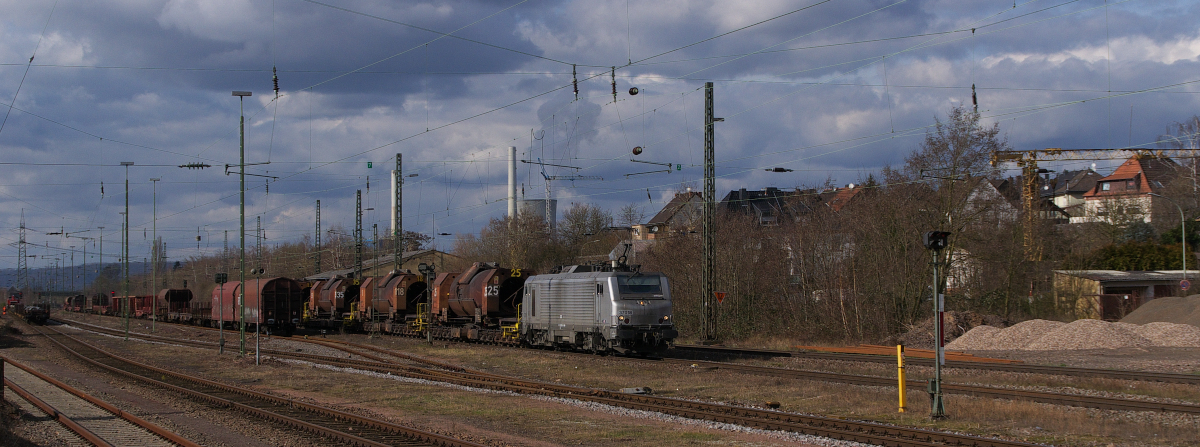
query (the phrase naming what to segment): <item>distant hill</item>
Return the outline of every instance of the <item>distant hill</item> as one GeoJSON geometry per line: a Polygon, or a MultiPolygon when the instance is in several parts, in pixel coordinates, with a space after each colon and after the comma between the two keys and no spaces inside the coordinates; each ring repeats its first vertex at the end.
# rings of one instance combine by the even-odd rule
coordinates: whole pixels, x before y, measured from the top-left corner
{"type": "MultiPolygon", "coordinates": [[[[56,273],[61,276],[57,279],[63,285],[58,289],[66,290],[71,288],[71,279],[69,275],[72,268],[68,267],[56,269],[52,267],[30,268],[28,272],[32,284],[40,287],[43,283],[48,287],[50,281],[54,281],[56,273]]],[[[77,274],[74,286],[75,290],[81,290],[91,285],[98,275],[96,264],[90,264],[86,270],[81,266],[76,266],[75,270],[77,274]]],[[[18,278],[18,270],[14,268],[0,269],[0,287],[5,288],[16,285],[18,278]]],[[[131,262],[129,266],[131,275],[141,274],[144,268],[149,269],[149,263],[137,262],[131,262]]],[[[110,263],[105,265],[111,269],[116,264],[110,263]]]]}

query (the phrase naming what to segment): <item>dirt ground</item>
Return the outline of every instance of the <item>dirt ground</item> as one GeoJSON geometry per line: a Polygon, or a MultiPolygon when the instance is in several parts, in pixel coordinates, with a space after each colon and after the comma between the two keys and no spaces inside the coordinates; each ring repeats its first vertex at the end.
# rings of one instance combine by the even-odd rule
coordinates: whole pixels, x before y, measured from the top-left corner
{"type": "MultiPolygon", "coordinates": [[[[376,345],[486,371],[551,382],[609,389],[649,386],[658,395],[761,406],[769,400],[782,403],[780,410],[933,428],[1065,446],[1196,446],[1200,418],[1169,413],[1105,411],[948,395],[949,420],[931,422],[924,390],[908,390],[909,412],[898,414],[896,389],[858,386],[756,376],[659,362],[444,342],[429,345],[421,340],[393,337],[369,339],[364,335],[329,336],[376,345]]],[[[90,336],[99,343],[156,365],[278,394],[301,397],[417,427],[465,436],[494,445],[758,445],[809,445],[806,441],[768,433],[727,431],[710,424],[515,395],[494,393],[336,371],[311,365],[275,361],[259,367],[228,352],[220,357],[210,351],[90,336]]],[[[1169,399],[1200,403],[1200,387],[959,370],[947,370],[947,381],[1150,399],[1169,399]]],[[[1196,373],[1200,368],[1200,350],[1175,348],[1135,349],[1100,352],[985,352],[976,354],[1044,364],[1196,373]]],[[[894,365],[777,359],[752,363],[800,369],[856,373],[895,377],[894,365]]],[[[160,335],[216,339],[212,332],[159,325],[160,335]]],[[[920,379],[933,374],[925,368],[910,368],[908,377],[920,379]]],[[[91,317],[87,320],[113,326],[120,324],[115,319],[91,317]]],[[[134,321],[134,332],[144,329],[134,321]]],[[[231,345],[236,350],[236,334],[231,345]]]]}
{"type": "MultiPolygon", "coordinates": [[[[757,431],[721,430],[706,422],[681,422],[665,417],[633,417],[634,412],[618,409],[607,409],[548,399],[466,389],[433,384],[335,371],[308,364],[289,363],[272,359],[257,367],[252,356],[238,357],[236,333],[224,356],[208,350],[122,340],[116,337],[85,335],[85,339],[127,357],[170,369],[279,395],[290,396],[374,417],[495,446],[547,446],[570,445],[621,446],[705,445],[765,446],[788,445],[814,445],[786,435],[757,431]]],[[[40,337],[23,334],[12,337],[22,341],[21,345],[0,349],[4,355],[36,362],[54,377],[72,377],[88,371],[76,369],[65,360],[61,365],[46,358],[53,349],[40,337]]],[[[208,336],[206,331],[163,329],[160,335],[187,334],[208,336]]],[[[318,441],[307,444],[257,439],[259,445],[321,445],[318,441]]],[[[253,435],[254,429],[236,431],[245,435],[253,435]]],[[[235,421],[241,424],[262,425],[254,421],[235,421]]],[[[272,432],[270,440],[286,436],[272,432]]],[[[117,384],[117,378],[107,378],[106,382],[117,384]]],[[[222,445],[240,445],[228,441],[222,445]]],[[[118,325],[104,320],[110,327],[118,325]]],[[[216,424],[233,422],[218,420],[216,424]]]]}

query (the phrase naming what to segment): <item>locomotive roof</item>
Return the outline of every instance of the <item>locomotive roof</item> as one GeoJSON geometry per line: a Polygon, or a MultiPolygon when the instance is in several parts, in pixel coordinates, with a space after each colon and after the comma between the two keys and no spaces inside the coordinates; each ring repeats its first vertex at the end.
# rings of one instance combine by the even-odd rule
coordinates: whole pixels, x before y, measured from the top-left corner
{"type": "Polygon", "coordinates": [[[640,273],[624,271],[594,271],[592,272],[560,273],[548,274],[540,274],[531,276],[527,281],[561,279],[576,279],[599,278],[605,278],[619,276],[633,276],[637,274],[641,276],[664,276],[660,272],[640,272],[640,273]]]}

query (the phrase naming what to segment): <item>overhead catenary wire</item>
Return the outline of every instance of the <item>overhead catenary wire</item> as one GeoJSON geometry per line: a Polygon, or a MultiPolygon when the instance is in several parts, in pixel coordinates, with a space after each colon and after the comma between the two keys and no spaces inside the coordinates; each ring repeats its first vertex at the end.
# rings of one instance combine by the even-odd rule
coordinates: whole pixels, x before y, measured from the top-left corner
{"type": "MultiPolygon", "coordinates": [[[[644,121],[645,118],[645,112],[644,110],[641,116],[644,121]]],[[[458,161],[461,162],[469,162],[467,161],[458,161]]],[[[885,85],[886,87],[887,83],[885,80],[885,85]]],[[[278,103],[274,106],[278,107],[278,103]]],[[[690,138],[690,134],[688,134],[689,139],[690,138]]],[[[624,120],[621,120],[617,122],[620,122],[624,120]]],[[[624,118],[627,119],[631,119],[629,118],[624,118]]],[[[944,88],[948,88],[950,87],[946,87],[944,88]]],[[[300,179],[296,179],[294,180],[298,180],[300,179]]],[[[687,134],[686,131],[685,134],[687,134]]],[[[644,97],[643,100],[645,99],[644,97]]]]}
{"type": "Polygon", "coordinates": [[[26,78],[30,70],[30,67],[35,59],[38,50],[45,36],[46,31],[57,5],[58,1],[56,0],[52,7],[33,51],[26,65],[26,68],[18,85],[14,92],[13,97],[2,121],[0,121],[0,135],[2,133],[20,92],[26,78]]]}

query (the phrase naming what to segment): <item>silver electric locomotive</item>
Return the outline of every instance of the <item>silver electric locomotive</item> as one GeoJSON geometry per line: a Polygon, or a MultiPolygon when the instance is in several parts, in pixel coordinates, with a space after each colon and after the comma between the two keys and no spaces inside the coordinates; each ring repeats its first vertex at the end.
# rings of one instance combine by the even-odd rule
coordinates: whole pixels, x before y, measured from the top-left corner
{"type": "Polygon", "coordinates": [[[560,273],[530,276],[525,283],[521,308],[520,335],[523,344],[584,350],[596,352],[636,353],[640,354],[655,353],[665,350],[678,335],[672,321],[672,303],[668,278],[660,273],[644,273],[632,271],[616,271],[606,268],[586,265],[564,267],[560,273]]]}

